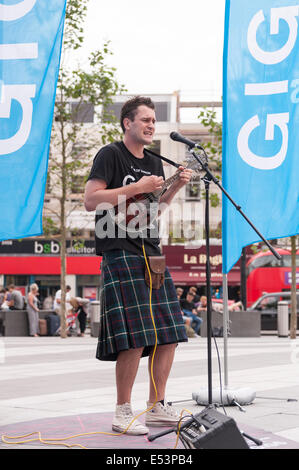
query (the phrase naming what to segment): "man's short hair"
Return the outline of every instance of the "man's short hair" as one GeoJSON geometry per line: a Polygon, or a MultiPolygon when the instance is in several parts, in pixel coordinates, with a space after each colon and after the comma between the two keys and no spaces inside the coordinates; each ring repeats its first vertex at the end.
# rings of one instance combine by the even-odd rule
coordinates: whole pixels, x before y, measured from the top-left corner
{"type": "Polygon", "coordinates": [[[66,289],[69,290],[71,290],[71,286],[67,285],[66,284],[66,289]]]}
{"type": "Polygon", "coordinates": [[[14,284],[10,284],[8,287],[8,289],[15,289],[15,285],[14,284]]]}
{"type": "Polygon", "coordinates": [[[138,107],[143,105],[149,107],[149,108],[154,110],[155,106],[153,102],[149,97],[136,96],[131,99],[125,102],[121,110],[120,122],[123,132],[125,132],[125,128],[123,124],[123,119],[128,118],[132,121],[134,121],[135,116],[137,112],[138,107]]]}

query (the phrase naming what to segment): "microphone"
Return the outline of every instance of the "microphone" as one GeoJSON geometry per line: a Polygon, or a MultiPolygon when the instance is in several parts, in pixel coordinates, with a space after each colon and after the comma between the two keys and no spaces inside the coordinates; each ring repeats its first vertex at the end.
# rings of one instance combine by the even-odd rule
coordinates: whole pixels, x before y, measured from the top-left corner
{"type": "Polygon", "coordinates": [[[177,141],[185,144],[190,148],[196,147],[201,148],[197,143],[187,138],[176,132],[171,132],[170,134],[170,138],[175,141],[177,141]]]}

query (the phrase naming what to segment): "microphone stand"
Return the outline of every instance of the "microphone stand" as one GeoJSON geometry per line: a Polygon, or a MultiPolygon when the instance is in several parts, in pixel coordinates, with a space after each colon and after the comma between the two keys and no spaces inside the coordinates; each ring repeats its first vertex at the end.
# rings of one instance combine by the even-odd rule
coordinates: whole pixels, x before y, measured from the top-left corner
{"type": "MultiPolygon", "coordinates": [[[[206,172],[203,178],[205,186],[205,195],[206,199],[205,204],[205,220],[206,242],[206,272],[207,294],[207,346],[208,368],[208,404],[207,408],[213,408],[212,383],[212,352],[211,348],[212,330],[212,314],[211,291],[210,250],[209,223],[209,188],[211,181],[218,186],[224,195],[229,199],[236,209],[268,247],[275,257],[279,260],[282,258],[258,230],[250,220],[244,213],[241,208],[230,196],[210,170],[207,162],[208,158],[204,149],[196,144],[189,147],[189,151],[198,162],[204,171],[206,172]],[[205,161],[196,153],[195,148],[203,151],[205,157],[205,161]]],[[[148,437],[150,441],[167,433],[167,431],[157,435],[148,437]]],[[[240,407],[234,396],[229,404],[234,404],[240,407]]],[[[258,440],[258,445],[262,445],[262,442],[258,440]]],[[[169,432],[173,432],[175,428],[168,431],[169,432]]],[[[249,436],[245,435],[250,439],[255,440],[249,436]]],[[[226,324],[224,328],[228,328],[226,324]]]]}
{"type": "MultiPolygon", "coordinates": [[[[212,361],[211,357],[212,319],[211,287],[210,256],[209,218],[209,188],[211,181],[216,184],[225,196],[229,199],[236,209],[264,242],[277,259],[281,259],[281,256],[276,251],[258,230],[244,213],[241,208],[231,197],[228,193],[222,186],[219,181],[210,170],[207,162],[208,158],[205,151],[202,147],[195,144],[193,148],[189,148],[189,151],[198,162],[206,173],[202,179],[203,179],[205,186],[205,220],[206,242],[206,255],[207,259],[206,264],[207,301],[207,338],[208,360],[208,405],[212,407],[212,361]],[[205,158],[205,162],[195,151],[196,148],[204,152],[205,158]]],[[[236,399],[232,397],[232,403],[238,405],[236,399]]],[[[223,329],[227,330],[227,324],[225,324],[223,329]]]]}

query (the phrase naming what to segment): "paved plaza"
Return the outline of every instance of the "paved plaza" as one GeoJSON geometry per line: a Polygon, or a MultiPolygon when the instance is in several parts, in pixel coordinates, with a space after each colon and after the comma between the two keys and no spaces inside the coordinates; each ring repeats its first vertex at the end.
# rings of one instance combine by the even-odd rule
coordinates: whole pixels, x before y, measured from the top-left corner
{"type": "MultiPolygon", "coordinates": [[[[115,364],[111,362],[101,362],[95,359],[95,354],[97,339],[88,335],[84,337],[71,337],[64,339],[57,337],[0,337],[0,427],[1,437],[41,431],[43,437],[53,435],[54,431],[62,437],[78,433],[111,432],[111,419],[115,406],[115,364]]],[[[236,406],[225,406],[227,415],[234,418],[239,428],[263,440],[263,448],[299,448],[299,341],[270,335],[257,338],[228,338],[228,389],[237,391],[248,387],[257,394],[251,405],[242,406],[243,410],[236,406]]],[[[179,411],[184,409],[195,414],[204,409],[192,399],[192,394],[207,386],[207,338],[196,337],[178,346],[167,390],[167,400],[172,401],[179,411]]],[[[145,437],[120,436],[107,438],[105,434],[93,434],[90,442],[85,436],[78,439],[87,448],[103,449],[112,446],[116,449],[131,447],[147,448],[148,442],[145,437]]],[[[136,414],[146,409],[148,386],[147,360],[143,357],[134,388],[132,403],[136,414]]],[[[0,449],[49,448],[46,444],[36,440],[20,443],[0,442],[0,449]]],[[[219,367],[215,345],[212,340],[213,372],[213,387],[219,388],[219,367]]],[[[169,434],[167,440],[158,439],[150,445],[171,449],[175,447],[176,434],[169,434]]],[[[216,338],[220,357],[222,384],[224,379],[223,348],[223,338],[216,338]]],[[[52,448],[61,446],[57,443],[52,448]]],[[[224,412],[220,406],[219,412],[224,412]]]]}

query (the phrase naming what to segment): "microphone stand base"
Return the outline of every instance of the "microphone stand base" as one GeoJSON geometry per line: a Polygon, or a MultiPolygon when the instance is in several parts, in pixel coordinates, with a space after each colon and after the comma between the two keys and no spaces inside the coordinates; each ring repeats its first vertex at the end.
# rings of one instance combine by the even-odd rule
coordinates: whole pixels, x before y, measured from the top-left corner
{"type": "MultiPolygon", "coordinates": [[[[245,411],[242,407],[242,405],[247,405],[251,404],[254,400],[256,396],[256,392],[249,388],[232,389],[224,388],[222,389],[212,389],[212,402],[216,403],[220,406],[238,406],[241,411],[245,411]]],[[[209,394],[207,389],[203,388],[196,392],[192,392],[192,399],[199,405],[205,406],[209,405],[209,394]]]]}

